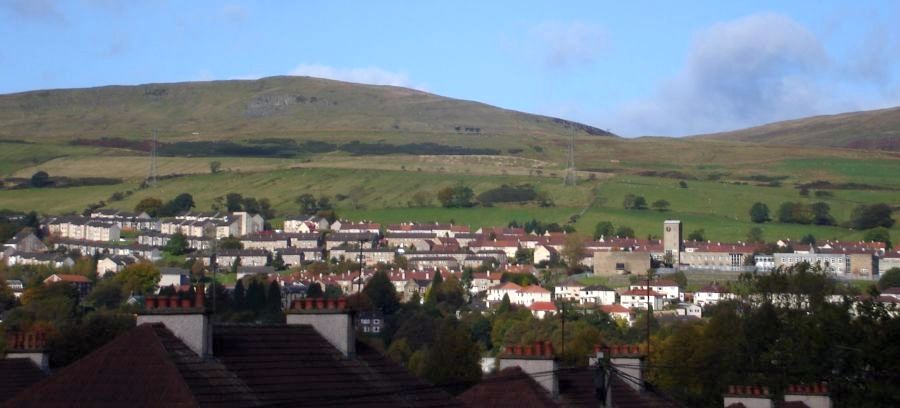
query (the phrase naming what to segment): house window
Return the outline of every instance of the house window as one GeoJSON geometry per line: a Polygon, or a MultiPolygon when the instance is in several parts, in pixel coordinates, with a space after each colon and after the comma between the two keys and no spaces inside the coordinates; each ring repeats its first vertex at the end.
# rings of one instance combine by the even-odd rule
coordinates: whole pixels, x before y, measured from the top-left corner
{"type": "Polygon", "coordinates": [[[372,328],[372,332],[377,333],[381,332],[380,331],[380,327],[378,326],[376,326],[372,328]]]}

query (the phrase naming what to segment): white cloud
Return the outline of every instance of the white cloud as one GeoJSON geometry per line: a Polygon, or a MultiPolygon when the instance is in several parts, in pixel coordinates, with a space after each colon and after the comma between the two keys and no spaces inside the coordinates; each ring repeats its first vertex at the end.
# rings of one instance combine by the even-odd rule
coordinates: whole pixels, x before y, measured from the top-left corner
{"type": "Polygon", "coordinates": [[[545,66],[553,68],[561,68],[591,64],[606,46],[606,34],[599,26],[576,21],[570,22],[549,21],[541,23],[534,28],[532,33],[540,47],[539,51],[542,62],[545,66]]]}
{"type": "Polygon", "coordinates": [[[423,86],[415,84],[405,72],[394,72],[375,67],[351,68],[340,68],[318,64],[302,64],[290,71],[290,75],[307,76],[358,83],[377,85],[386,85],[424,89],[423,86]]]}
{"type": "Polygon", "coordinates": [[[226,4],[222,9],[221,13],[223,18],[228,22],[237,24],[242,23],[249,17],[249,12],[244,6],[236,4],[226,4]]]}
{"type": "Polygon", "coordinates": [[[776,14],[759,14],[717,24],[697,34],[689,52],[686,65],[679,74],[660,85],[652,97],[625,104],[615,114],[611,124],[615,131],[631,136],[644,135],[682,135],[727,130],[792,118],[812,115],[836,109],[842,103],[831,97],[831,92],[820,80],[832,64],[823,46],[813,33],[790,18],[776,14]]]}
{"type": "Polygon", "coordinates": [[[64,14],[60,11],[56,0],[5,0],[0,2],[0,5],[18,17],[29,20],[66,24],[66,19],[64,14]]]}

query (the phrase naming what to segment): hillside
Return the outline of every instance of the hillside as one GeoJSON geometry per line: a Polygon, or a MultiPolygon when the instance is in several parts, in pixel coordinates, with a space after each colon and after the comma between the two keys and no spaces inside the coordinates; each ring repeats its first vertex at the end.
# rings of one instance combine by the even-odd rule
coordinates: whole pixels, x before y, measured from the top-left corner
{"type": "Polygon", "coordinates": [[[711,134],[694,136],[703,139],[712,139],[781,145],[788,145],[869,149],[900,151],[900,107],[886,109],[819,116],[773,123],[741,130],[711,134]]]}
{"type": "Polygon", "coordinates": [[[216,140],[241,138],[294,137],[302,138],[303,134],[353,133],[383,135],[404,133],[454,135],[513,135],[538,137],[568,135],[572,126],[590,135],[612,136],[603,130],[559,119],[507,110],[480,103],[449,98],[406,88],[357,84],[316,78],[279,76],[260,79],[115,86],[80,89],[47,90],[0,95],[0,139],[39,142],[103,137],[144,138],[152,128],[159,128],[163,140],[216,140]]]}

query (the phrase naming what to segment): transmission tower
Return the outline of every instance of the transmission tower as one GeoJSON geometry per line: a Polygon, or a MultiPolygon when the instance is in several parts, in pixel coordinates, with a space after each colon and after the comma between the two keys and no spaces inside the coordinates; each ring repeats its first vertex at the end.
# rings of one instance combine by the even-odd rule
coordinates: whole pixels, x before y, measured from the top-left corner
{"type": "Polygon", "coordinates": [[[158,172],[157,153],[158,137],[158,133],[156,129],[154,129],[151,143],[150,160],[149,172],[147,177],[146,184],[151,187],[156,186],[157,182],[158,172]]]}
{"type": "Polygon", "coordinates": [[[574,154],[575,148],[575,129],[571,127],[571,135],[568,153],[568,160],[564,183],[567,186],[572,186],[576,185],[577,178],[576,173],[574,154]]]}

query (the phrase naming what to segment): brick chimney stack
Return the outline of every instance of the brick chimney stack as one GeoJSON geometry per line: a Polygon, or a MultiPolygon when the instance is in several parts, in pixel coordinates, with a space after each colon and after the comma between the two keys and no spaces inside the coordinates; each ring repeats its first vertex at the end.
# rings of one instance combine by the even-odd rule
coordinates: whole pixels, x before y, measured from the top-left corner
{"type": "Polygon", "coordinates": [[[812,408],[832,408],[832,402],[829,395],[829,389],[826,383],[818,383],[816,384],[795,384],[789,385],[784,394],[784,398],[785,402],[801,402],[812,408]]]}
{"type": "Polygon", "coordinates": [[[6,359],[21,358],[29,358],[39,368],[45,372],[49,372],[49,354],[46,345],[47,338],[45,333],[41,331],[31,331],[27,332],[21,332],[9,333],[6,345],[6,359]]]}
{"type": "Polygon", "coordinates": [[[351,312],[347,307],[347,301],[344,297],[336,299],[314,298],[308,298],[300,300],[294,300],[287,311],[286,322],[290,325],[310,325],[345,356],[351,359],[355,354],[355,334],[351,312]]]}
{"type": "Polygon", "coordinates": [[[145,296],[145,309],[137,316],[137,325],[149,323],[162,323],[199,356],[208,357],[212,351],[212,330],[206,305],[204,285],[199,283],[196,288],[196,295],[192,298],[182,298],[177,295],[169,296],[145,296]]]}
{"type": "Polygon", "coordinates": [[[730,385],[723,396],[724,406],[727,407],[733,404],[742,404],[747,408],[772,408],[774,405],[771,395],[767,387],[753,386],[742,386],[730,385]]]}
{"type": "Polygon", "coordinates": [[[623,375],[618,376],[626,383],[635,390],[642,391],[644,387],[644,359],[646,356],[646,351],[639,345],[614,345],[607,347],[606,351],[610,360],[610,364],[623,375]]]}
{"type": "Polygon", "coordinates": [[[499,359],[499,369],[502,370],[509,367],[518,367],[549,392],[553,398],[557,398],[559,394],[558,376],[557,371],[558,365],[556,360],[553,346],[550,341],[539,342],[529,345],[521,345],[507,346],[504,352],[499,359]]]}

